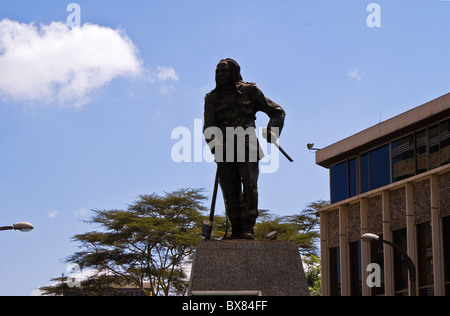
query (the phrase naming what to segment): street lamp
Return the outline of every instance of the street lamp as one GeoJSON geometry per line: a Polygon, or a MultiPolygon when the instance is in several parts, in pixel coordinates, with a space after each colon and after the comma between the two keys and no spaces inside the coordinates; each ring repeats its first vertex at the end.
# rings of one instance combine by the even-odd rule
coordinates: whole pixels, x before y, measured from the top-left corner
{"type": "Polygon", "coordinates": [[[371,233],[366,233],[361,236],[361,239],[366,242],[370,242],[374,241],[384,243],[393,247],[395,251],[396,251],[402,256],[406,263],[409,271],[410,280],[411,288],[411,296],[416,296],[416,269],[414,264],[412,260],[404,250],[400,247],[392,242],[381,239],[380,238],[379,236],[371,233]]]}
{"type": "Polygon", "coordinates": [[[7,230],[18,230],[22,232],[28,232],[34,229],[34,227],[31,223],[25,222],[21,222],[13,224],[13,226],[8,226],[0,227],[0,231],[7,230]]]}

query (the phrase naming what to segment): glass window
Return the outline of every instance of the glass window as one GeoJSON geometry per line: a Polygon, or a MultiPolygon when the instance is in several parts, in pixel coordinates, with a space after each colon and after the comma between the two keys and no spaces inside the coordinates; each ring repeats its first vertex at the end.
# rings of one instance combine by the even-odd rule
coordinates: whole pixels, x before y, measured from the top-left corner
{"type": "Polygon", "coordinates": [[[422,224],[417,225],[418,258],[418,266],[419,296],[434,296],[434,292],[433,263],[432,240],[431,228],[430,221],[422,224]]]}
{"type": "Polygon", "coordinates": [[[398,181],[414,175],[415,173],[414,145],[414,139],[413,135],[411,135],[394,142],[392,142],[392,164],[393,182],[398,181]]]}
{"type": "Polygon", "coordinates": [[[330,171],[331,187],[331,203],[335,203],[343,200],[348,198],[348,164],[346,160],[345,162],[331,167],[330,171]]]}
{"type": "Polygon", "coordinates": [[[389,152],[389,146],[387,145],[369,152],[369,190],[372,190],[381,187],[390,183],[390,175],[389,152]]]}
{"type": "Polygon", "coordinates": [[[354,242],[350,243],[350,268],[351,290],[351,296],[362,296],[362,279],[361,256],[361,240],[354,242]]]}
{"type": "Polygon", "coordinates": [[[335,203],[356,195],[357,195],[357,168],[356,159],[351,159],[330,168],[331,188],[331,199],[332,203],[335,203]]]}
{"type": "Polygon", "coordinates": [[[361,182],[361,192],[363,193],[369,191],[369,157],[368,153],[361,156],[361,178],[360,176],[361,182]]]}
{"type": "Polygon", "coordinates": [[[445,294],[446,296],[450,296],[450,216],[448,216],[443,218],[443,225],[444,247],[444,257],[445,281],[445,294]]]}
{"type": "MultiPolygon", "coordinates": [[[[398,251],[394,251],[394,284],[395,296],[408,296],[408,271],[407,266],[404,260],[398,251]]],[[[394,231],[393,232],[393,242],[405,251],[407,251],[407,233],[406,228],[394,231]]]]}
{"type": "Polygon", "coordinates": [[[429,130],[429,164],[431,170],[440,166],[440,151],[439,132],[439,128],[437,124],[436,126],[430,127],[429,130]]]}
{"type": "Polygon", "coordinates": [[[340,265],[340,247],[329,248],[330,267],[329,265],[330,273],[330,295],[333,296],[340,296],[341,294],[341,288],[340,265]]]}
{"type": "Polygon", "coordinates": [[[428,170],[427,153],[427,143],[426,130],[424,130],[417,133],[416,134],[416,166],[417,174],[425,172],[428,170]]]}
{"type": "Polygon", "coordinates": [[[381,187],[390,183],[390,175],[389,152],[389,145],[386,145],[361,156],[361,193],[381,187]]]}
{"type": "Polygon", "coordinates": [[[441,166],[450,162],[450,120],[444,122],[439,124],[440,143],[441,155],[440,154],[441,160],[441,166]]]}
{"type": "Polygon", "coordinates": [[[349,197],[352,197],[357,195],[357,168],[356,159],[351,159],[353,160],[349,160],[348,164],[349,190],[349,197]]]}

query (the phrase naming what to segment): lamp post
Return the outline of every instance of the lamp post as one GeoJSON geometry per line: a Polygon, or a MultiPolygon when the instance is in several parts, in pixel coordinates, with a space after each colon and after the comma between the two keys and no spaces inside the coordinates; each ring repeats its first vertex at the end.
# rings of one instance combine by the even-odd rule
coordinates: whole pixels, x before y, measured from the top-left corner
{"type": "Polygon", "coordinates": [[[13,224],[13,226],[8,226],[0,227],[0,231],[7,230],[18,230],[22,232],[28,232],[34,229],[34,227],[31,223],[25,222],[21,222],[13,224]]]}
{"type": "Polygon", "coordinates": [[[380,238],[379,236],[371,233],[367,233],[362,235],[361,239],[366,242],[370,242],[374,241],[384,243],[394,248],[395,252],[396,251],[402,256],[406,263],[409,271],[410,280],[411,288],[410,290],[411,296],[416,296],[416,269],[414,264],[412,260],[404,250],[400,247],[392,242],[381,239],[380,238]]]}

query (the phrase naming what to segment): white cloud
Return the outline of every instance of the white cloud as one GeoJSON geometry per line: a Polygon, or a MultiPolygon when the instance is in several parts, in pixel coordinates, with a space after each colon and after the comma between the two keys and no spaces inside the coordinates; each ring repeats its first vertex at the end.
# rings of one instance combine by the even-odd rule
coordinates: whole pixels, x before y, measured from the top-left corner
{"type": "MultiPolygon", "coordinates": [[[[49,25],[24,24],[4,18],[0,23],[0,96],[12,98],[16,100],[43,103],[56,102],[60,105],[80,107],[88,102],[90,94],[115,78],[120,77],[135,77],[143,71],[142,63],[138,56],[137,49],[124,32],[92,24],[88,24],[70,29],[67,25],[61,22],[53,22],[49,25]]],[[[161,68],[157,74],[158,80],[174,79],[177,75],[168,68],[161,68]]]]}
{"type": "Polygon", "coordinates": [[[80,208],[74,211],[73,215],[76,217],[82,218],[87,216],[89,212],[87,209],[82,207],[83,208],[80,208]]]}
{"type": "Polygon", "coordinates": [[[52,211],[49,211],[47,216],[52,219],[56,217],[58,214],[59,216],[59,211],[55,210],[50,210],[52,211]]]}
{"type": "Polygon", "coordinates": [[[175,71],[172,67],[163,67],[159,66],[158,65],[157,70],[154,74],[155,77],[158,81],[163,82],[167,81],[168,80],[178,81],[180,79],[179,78],[175,71]]]}
{"type": "Polygon", "coordinates": [[[347,74],[350,78],[355,79],[359,81],[362,80],[362,73],[357,69],[353,69],[349,71],[348,72],[347,74]]]}
{"type": "Polygon", "coordinates": [[[166,85],[162,86],[159,90],[159,92],[163,95],[168,95],[175,90],[175,87],[172,85],[166,85]]]}
{"type": "Polygon", "coordinates": [[[149,81],[153,84],[157,84],[160,86],[158,90],[162,95],[169,95],[175,90],[175,86],[171,82],[175,81],[179,81],[179,77],[173,67],[161,66],[157,66],[155,71],[148,71],[148,75],[147,77],[149,81]]]}

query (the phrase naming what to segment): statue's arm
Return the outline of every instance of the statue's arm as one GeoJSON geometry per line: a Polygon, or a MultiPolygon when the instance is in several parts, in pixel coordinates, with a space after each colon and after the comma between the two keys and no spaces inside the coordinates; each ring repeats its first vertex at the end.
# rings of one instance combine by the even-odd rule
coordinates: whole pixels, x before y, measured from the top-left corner
{"type": "Polygon", "coordinates": [[[215,111],[213,105],[209,102],[208,97],[205,97],[204,117],[204,121],[203,132],[205,139],[212,153],[215,154],[217,148],[223,146],[223,138],[222,131],[216,126],[217,124],[215,120],[215,111]]]}
{"type": "Polygon", "coordinates": [[[212,105],[209,101],[207,97],[205,97],[204,114],[204,122],[203,131],[212,126],[215,126],[215,114],[214,109],[212,105]]]}
{"type": "Polygon", "coordinates": [[[278,128],[276,134],[280,135],[284,125],[285,115],[286,115],[284,109],[279,105],[270,99],[264,96],[261,90],[254,84],[252,93],[253,97],[252,97],[256,103],[256,107],[257,111],[261,111],[267,114],[270,119],[267,128],[270,132],[274,128],[278,128]]]}

